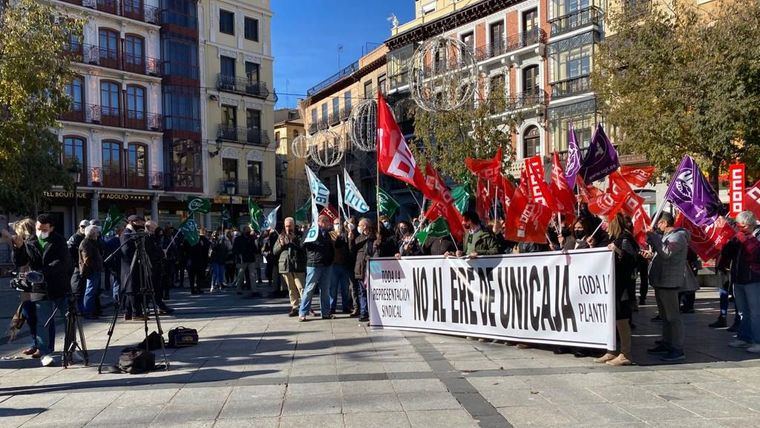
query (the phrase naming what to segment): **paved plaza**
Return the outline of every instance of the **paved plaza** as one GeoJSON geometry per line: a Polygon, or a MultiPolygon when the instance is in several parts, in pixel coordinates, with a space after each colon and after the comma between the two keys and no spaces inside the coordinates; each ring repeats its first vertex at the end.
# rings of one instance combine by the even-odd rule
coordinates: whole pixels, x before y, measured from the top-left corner
{"type": "MultiPolygon", "coordinates": [[[[288,307],[286,299],[244,299],[232,293],[194,296],[185,291],[175,292],[171,304],[177,309],[176,316],[162,317],[164,330],[181,325],[198,329],[202,341],[195,347],[168,351],[172,368],[143,375],[97,374],[97,363],[105,344],[108,320],[88,321],[85,335],[94,360],[89,367],[39,367],[38,360],[9,359],[28,344],[28,335],[0,348],[0,427],[88,426],[277,427],[345,427],[594,426],[760,426],[760,358],[726,346],[730,333],[704,327],[716,317],[715,290],[699,291],[696,314],[685,315],[687,328],[686,364],[663,365],[643,352],[654,343],[659,325],[649,322],[655,306],[649,305],[636,314],[637,327],[634,331],[634,354],[637,366],[614,368],[570,355],[555,355],[551,351],[477,342],[458,337],[385,330],[373,330],[343,315],[334,320],[313,319],[303,324],[284,315],[288,307]]],[[[106,362],[113,364],[120,348],[143,340],[143,323],[119,321],[106,362]]],[[[17,296],[4,285],[0,294],[5,324],[17,296]]]]}

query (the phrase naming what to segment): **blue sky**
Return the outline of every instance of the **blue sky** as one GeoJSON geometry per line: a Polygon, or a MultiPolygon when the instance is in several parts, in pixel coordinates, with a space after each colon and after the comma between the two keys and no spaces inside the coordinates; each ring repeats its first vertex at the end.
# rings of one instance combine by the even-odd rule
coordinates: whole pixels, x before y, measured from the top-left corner
{"type": "Polygon", "coordinates": [[[343,67],[355,61],[365,52],[370,51],[389,37],[391,26],[387,19],[393,12],[402,24],[411,20],[414,15],[414,0],[272,0],[271,5],[274,15],[271,28],[273,52],[275,58],[274,69],[275,87],[279,96],[277,107],[295,107],[299,96],[286,94],[305,94],[308,89],[338,71],[338,44],[343,46],[339,65],[343,67]]]}

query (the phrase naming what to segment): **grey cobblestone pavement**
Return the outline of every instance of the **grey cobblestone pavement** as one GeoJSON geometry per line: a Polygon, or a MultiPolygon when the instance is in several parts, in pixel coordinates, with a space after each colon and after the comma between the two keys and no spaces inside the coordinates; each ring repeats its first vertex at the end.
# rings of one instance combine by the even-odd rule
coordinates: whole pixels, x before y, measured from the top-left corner
{"type": "MultiPolygon", "coordinates": [[[[657,337],[658,325],[650,322],[655,307],[646,305],[635,316],[634,356],[639,365],[616,368],[541,349],[524,349],[493,343],[483,343],[449,336],[371,329],[344,315],[334,320],[313,319],[303,324],[288,316],[286,299],[245,299],[232,293],[192,296],[185,291],[175,292],[171,305],[178,309],[175,316],[162,317],[164,330],[181,325],[198,329],[202,342],[196,347],[168,351],[172,369],[142,375],[98,374],[96,366],[105,343],[108,319],[86,322],[86,337],[95,365],[41,368],[38,361],[25,358],[0,360],[0,427],[86,426],[279,427],[434,427],[563,426],[760,426],[760,358],[726,346],[732,334],[705,327],[716,317],[717,303],[714,289],[698,292],[697,313],[686,315],[687,362],[676,365],[662,365],[644,353],[657,337]]],[[[119,321],[106,361],[113,364],[121,347],[138,343],[143,337],[143,323],[119,321]]],[[[18,298],[2,281],[0,295],[1,322],[6,324],[18,298]]],[[[0,356],[12,357],[27,345],[28,336],[0,346],[0,356]]]]}

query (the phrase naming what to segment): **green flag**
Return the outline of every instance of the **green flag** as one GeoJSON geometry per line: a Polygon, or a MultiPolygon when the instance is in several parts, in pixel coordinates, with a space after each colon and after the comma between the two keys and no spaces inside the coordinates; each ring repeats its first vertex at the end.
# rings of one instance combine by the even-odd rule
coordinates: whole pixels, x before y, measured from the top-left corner
{"type": "Polygon", "coordinates": [[[294,218],[297,223],[308,223],[308,213],[311,207],[311,204],[308,198],[304,205],[297,209],[294,215],[294,218]]]}
{"type": "Polygon", "coordinates": [[[250,227],[257,232],[260,232],[261,225],[261,221],[263,214],[262,210],[250,196],[248,199],[248,203],[250,218],[250,227]]]}
{"type": "Polygon", "coordinates": [[[442,237],[450,235],[448,225],[443,217],[439,217],[422,230],[417,233],[415,237],[421,245],[424,245],[429,237],[442,237]]]}
{"type": "Polygon", "coordinates": [[[454,200],[454,204],[457,210],[463,215],[468,209],[471,196],[472,198],[472,193],[469,184],[463,184],[452,189],[451,195],[454,200]]]}
{"type": "Polygon", "coordinates": [[[211,208],[211,203],[209,199],[197,197],[190,196],[187,201],[188,203],[188,210],[192,213],[196,212],[200,213],[204,213],[204,214],[209,212],[211,208]]]}
{"type": "Polygon", "coordinates": [[[388,193],[381,188],[378,187],[377,196],[377,204],[380,215],[385,215],[392,218],[399,207],[399,203],[392,198],[388,193]]]}
{"type": "Polygon", "coordinates": [[[104,221],[102,233],[103,237],[107,235],[114,230],[116,226],[124,220],[124,216],[116,206],[111,206],[108,212],[104,221]]]}
{"type": "Polygon", "coordinates": [[[198,229],[198,225],[192,217],[188,217],[180,226],[180,231],[182,232],[184,240],[188,242],[192,246],[196,245],[199,241],[200,238],[198,229]]]}

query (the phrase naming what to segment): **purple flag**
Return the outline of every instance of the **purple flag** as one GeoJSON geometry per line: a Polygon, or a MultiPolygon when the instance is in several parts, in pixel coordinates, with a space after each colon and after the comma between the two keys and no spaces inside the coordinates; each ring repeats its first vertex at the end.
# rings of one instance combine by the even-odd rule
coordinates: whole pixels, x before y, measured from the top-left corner
{"type": "Polygon", "coordinates": [[[577,174],[581,167],[580,151],[576,141],[576,137],[573,124],[571,122],[568,131],[569,134],[568,139],[568,154],[565,169],[565,175],[570,189],[573,190],[575,183],[577,174]]]}
{"type": "Polygon", "coordinates": [[[695,225],[701,227],[710,225],[715,222],[719,215],[722,207],[719,197],[703,175],[696,162],[690,156],[685,155],[674,175],[665,195],[665,199],[674,204],[681,212],[687,218],[695,225]]]}
{"type": "Polygon", "coordinates": [[[581,167],[579,172],[586,184],[603,179],[611,173],[619,168],[619,164],[618,155],[616,150],[605,133],[601,124],[598,124],[593,136],[587,153],[582,162],[581,167]]]}

